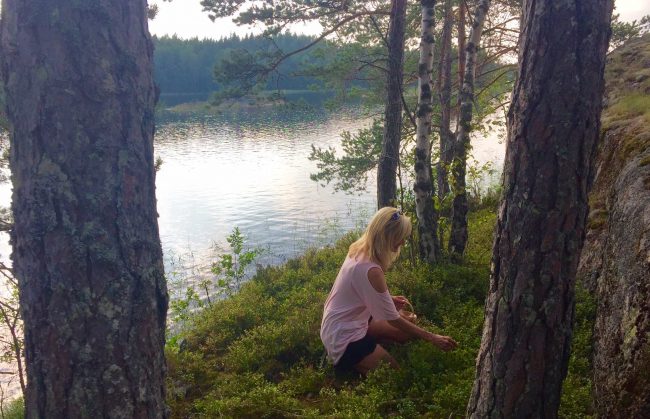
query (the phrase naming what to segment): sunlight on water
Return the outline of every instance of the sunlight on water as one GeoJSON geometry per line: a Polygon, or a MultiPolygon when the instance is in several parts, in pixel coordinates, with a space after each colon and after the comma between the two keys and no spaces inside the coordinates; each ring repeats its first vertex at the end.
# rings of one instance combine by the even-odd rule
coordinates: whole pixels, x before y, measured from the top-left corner
{"type": "Polygon", "coordinates": [[[316,172],[316,164],[308,160],[312,144],[318,147],[338,146],[340,132],[369,126],[370,120],[360,116],[354,117],[353,112],[329,114],[322,111],[301,112],[290,110],[282,112],[245,112],[230,115],[195,117],[159,122],[156,137],[156,153],[164,162],[157,176],[157,190],[160,231],[165,253],[177,254],[190,251],[200,260],[206,261],[212,253],[210,249],[213,242],[225,247],[225,238],[235,226],[240,228],[250,244],[267,250],[260,262],[275,264],[312,246],[320,246],[331,243],[337,236],[355,227],[361,216],[364,222],[376,206],[374,174],[370,176],[367,194],[352,196],[334,192],[331,187],[321,187],[309,179],[310,174],[316,172]]]}
{"type": "MultiPolygon", "coordinates": [[[[156,153],[164,162],[157,176],[157,190],[160,231],[166,256],[190,254],[200,264],[206,266],[214,257],[213,242],[225,249],[225,239],[235,226],[240,228],[250,244],[267,250],[258,262],[265,264],[278,264],[310,247],[320,247],[330,243],[352,228],[364,226],[375,209],[375,173],[370,175],[366,194],[352,196],[339,192],[334,195],[331,187],[322,187],[310,180],[309,175],[317,171],[316,164],[308,160],[312,146],[340,148],[340,133],[345,130],[355,131],[370,125],[370,120],[351,109],[330,113],[315,110],[303,111],[296,110],[274,111],[268,110],[248,111],[217,116],[178,116],[159,121],[156,137],[156,153]]],[[[503,159],[503,145],[497,140],[497,131],[488,136],[478,136],[473,142],[473,156],[481,163],[491,161],[499,172],[503,159]]],[[[496,183],[499,177],[496,172],[488,182],[496,183]]]]}
{"type": "MultiPolygon", "coordinates": [[[[154,153],[164,160],[156,181],[161,239],[166,256],[191,254],[202,265],[214,259],[213,243],[226,248],[225,238],[235,226],[240,228],[251,245],[267,250],[260,263],[278,264],[312,246],[319,247],[328,244],[350,229],[363,227],[375,209],[375,173],[369,174],[367,192],[361,195],[334,194],[331,187],[321,187],[309,179],[310,174],[316,172],[316,164],[308,160],[312,144],[323,148],[331,146],[340,151],[340,133],[345,130],[354,131],[370,125],[371,120],[352,108],[330,113],[315,109],[277,111],[266,109],[219,115],[168,115],[158,119],[154,153]]],[[[473,155],[478,162],[493,162],[497,171],[488,182],[497,183],[504,155],[504,144],[498,140],[497,130],[486,136],[477,133],[473,143],[473,155]]],[[[0,205],[10,206],[11,183],[5,182],[0,185],[0,205]]],[[[3,232],[0,236],[0,257],[7,262],[10,251],[7,234],[3,232]]]]}

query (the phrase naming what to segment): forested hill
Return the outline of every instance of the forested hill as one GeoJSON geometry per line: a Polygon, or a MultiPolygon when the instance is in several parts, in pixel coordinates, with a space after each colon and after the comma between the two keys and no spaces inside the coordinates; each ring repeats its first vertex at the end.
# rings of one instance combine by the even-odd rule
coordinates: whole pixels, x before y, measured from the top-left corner
{"type": "MultiPolygon", "coordinates": [[[[218,90],[219,86],[213,78],[215,64],[235,50],[246,50],[252,54],[261,52],[272,53],[279,49],[285,52],[293,51],[310,43],[314,39],[305,35],[282,34],[275,37],[273,42],[266,38],[249,36],[239,37],[235,35],[217,40],[204,39],[200,40],[196,38],[187,40],[174,37],[154,37],[154,77],[163,94],[209,93],[218,90]]],[[[309,58],[310,52],[296,54],[285,61],[278,68],[279,77],[272,77],[269,81],[269,88],[289,89],[306,89],[312,84],[316,83],[315,79],[307,77],[293,76],[299,69],[301,63],[309,58]]]]}

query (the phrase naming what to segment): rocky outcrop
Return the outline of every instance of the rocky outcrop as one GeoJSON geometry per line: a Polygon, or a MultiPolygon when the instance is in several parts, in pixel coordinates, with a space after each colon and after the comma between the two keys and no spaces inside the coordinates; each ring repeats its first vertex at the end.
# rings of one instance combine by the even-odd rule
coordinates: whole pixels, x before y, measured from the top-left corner
{"type": "Polygon", "coordinates": [[[597,299],[597,315],[594,329],[593,376],[595,403],[599,416],[605,418],[650,418],[650,34],[632,41],[610,54],[606,74],[607,81],[606,106],[603,112],[603,135],[596,164],[596,172],[590,200],[590,211],[587,234],[579,268],[578,277],[597,299]]]}

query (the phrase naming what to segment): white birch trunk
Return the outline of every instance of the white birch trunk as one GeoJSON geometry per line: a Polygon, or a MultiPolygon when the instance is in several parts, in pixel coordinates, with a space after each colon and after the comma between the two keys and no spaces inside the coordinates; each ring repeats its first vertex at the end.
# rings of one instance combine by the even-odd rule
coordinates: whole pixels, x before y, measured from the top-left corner
{"type": "Polygon", "coordinates": [[[483,27],[490,4],[490,0],[480,0],[477,6],[466,49],[466,59],[462,86],[460,94],[461,105],[452,167],[452,174],[453,178],[452,189],[454,196],[452,207],[452,221],[449,244],[449,250],[452,257],[457,259],[462,258],[466,247],[468,231],[467,224],[468,201],[466,191],[466,170],[467,156],[470,145],[470,137],[474,96],[474,86],[476,59],[483,27]]]}
{"type": "Polygon", "coordinates": [[[422,14],[422,21],[420,49],[420,57],[418,69],[418,98],[419,96],[416,124],[415,175],[415,183],[414,187],[418,225],[420,249],[420,255],[426,261],[433,263],[438,260],[440,253],[440,247],[437,235],[437,215],[433,199],[433,185],[431,171],[431,146],[430,142],[431,132],[432,102],[432,79],[434,40],[434,12],[435,0],[421,0],[422,14]]]}

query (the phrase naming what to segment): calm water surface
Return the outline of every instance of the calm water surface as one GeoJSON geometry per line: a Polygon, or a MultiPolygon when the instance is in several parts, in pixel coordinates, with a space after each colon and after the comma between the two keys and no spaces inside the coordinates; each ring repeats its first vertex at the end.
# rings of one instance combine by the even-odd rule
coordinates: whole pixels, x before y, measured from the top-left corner
{"type": "MultiPolygon", "coordinates": [[[[308,177],[317,171],[316,163],[308,160],[312,145],[323,148],[332,147],[340,150],[340,132],[353,131],[369,126],[372,120],[353,107],[331,112],[315,108],[277,110],[264,109],[225,113],[221,115],[165,114],[158,118],[154,153],[164,161],[156,179],[160,233],[168,270],[172,261],[181,257],[187,262],[188,258],[198,265],[208,265],[216,256],[214,246],[227,249],[226,236],[237,226],[246,237],[248,244],[266,250],[259,263],[278,264],[310,247],[319,247],[331,243],[342,234],[356,227],[363,227],[375,209],[375,172],[369,175],[367,192],[360,195],[348,195],[319,185],[308,177]]],[[[478,136],[473,141],[473,154],[479,162],[492,161],[498,169],[503,162],[504,145],[497,140],[496,133],[485,138],[478,136]]],[[[11,185],[6,182],[0,185],[0,204],[9,206],[11,197],[11,185]]],[[[0,257],[7,261],[10,250],[5,233],[0,244],[0,257]]]]}
{"type": "MultiPolygon", "coordinates": [[[[305,251],[309,247],[318,247],[331,243],[344,232],[364,225],[375,210],[375,172],[369,175],[367,193],[351,196],[341,192],[333,193],[332,187],[322,187],[310,180],[309,175],[317,171],[316,163],[308,160],[312,146],[340,148],[340,133],[345,130],[354,131],[370,125],[370,120],[352,107],[334,112],[313,109],[273,111],[266,109],[213,116],[176,116],[159,119],[156,137],[156,153],[164,162],[157,176],[157,191],[160,231],[169,269],[170,256],[190,255],[200,264],[208,263],[214,257],[213,244],[226,248],[225,238],[237,225],[247,238],[249,244],[267,250],[258,262],[276,264],[305,251]]],[[[494,134],[485,138],[477,137],[473,142],[473,153],[478,162],[492,161],[499,169],[503,159],[503,147],[494,134]]]]}
{"type": "Polygon", "coordinates": [[[226,246],[225,237],[238,226],[250,245],[265,249],[261,263],[278,263],[303,251],[308,247],[328,244],[341,234],[364,222],[376,207],[374,174],[369,177],[368,193],[352,196],[333,192],[332,187],[322,187],[310,180],[309,175],[317,170],[315,163],[308,160],[312,144],[317,147],[338,147],[340,133],[344,130],[355,130],[369,125],[370,120],[349,109],[343,112],[284,110],[247,111],[216,116],[181,116],[159,119],[156,137],[156,155],[164,160],[157,177],[157,191],[160,233],[166,256],[191,254],[201,262],[213,256],[212,245],[226,246]]]}

